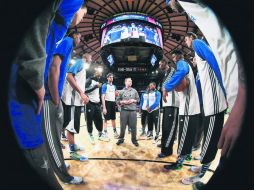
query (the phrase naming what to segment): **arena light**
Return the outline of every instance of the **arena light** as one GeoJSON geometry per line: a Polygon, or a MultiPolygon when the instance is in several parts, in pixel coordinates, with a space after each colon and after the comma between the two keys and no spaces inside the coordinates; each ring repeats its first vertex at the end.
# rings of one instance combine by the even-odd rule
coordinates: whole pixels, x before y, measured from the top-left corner
{"type": "Polygon", "coordinates": [[[103,68],[102,67],[99,67],[95,69],[100,73],[104,72],[103,71],[103,68]]]}

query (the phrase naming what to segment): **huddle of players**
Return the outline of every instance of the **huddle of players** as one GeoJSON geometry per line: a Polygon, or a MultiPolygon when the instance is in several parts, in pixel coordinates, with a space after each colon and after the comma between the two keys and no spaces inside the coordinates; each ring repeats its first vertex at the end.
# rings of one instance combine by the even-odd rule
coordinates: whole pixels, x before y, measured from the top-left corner
{"type": "Polygon", "coordinates": [[[188,47],[193,49],[195,53],[194,62],[197,68],[197,74],[196,81],[191,67],[184,59],[184,55],[180,50],[176,50],[171,53],[172,59],[176,65],[169,65],[163,60],[160,61],[160,68],[165,71],[165,75],[162,86],[163,100],[163,121],[162,128],[161,153],[157,156],[161,158],[172,155],[171,154],[177,128],[177,122],[179,122],[178,146],[177,151],[178,158],[176,162],[170,165],[165,165],[164,168],[166,171],[173,170],[177,170],[181,169],[185,160],[189,161],[196,138],[197,133],[203,130],[204,134],[200,157],[201,167],[194,166],[190,168],[191,171],[197,173],[197,175],[183,179],[182,183],[187,184],[191,184],[200,180],[205,174],[215,157],[217,152],[217,146],[223,125],[224,121],[224,114],[227,108],[227,102],[225,89],[223,83],[219,66],[211,49],[203,40],[198,39],[196,35],[190,32],[185,35],[185,43],[188,47]],[[187,85],[182,89],[176,93],[176,88],[185,81],[187,85]],[[177,95],[178,93],[179,101],[176,99],[177,95]]]}
{"type": "MultiPolygon", "coordinates": [[[[197,175],[183,179],[182,183],[187,184],[191,184],[199,181],[205,174],[215,157],[217,152],[217,146],[223,125],[224,121],[224,114],[227,108],[227,103],[226,94],[218,64],[212,51],[208,45],[202,40],[198,39],[196,35],[190,32],[185,37],[185,42],[187,46],[193,49],[195,53],[195,57],[193,61],[196,67],[198,72],[195,79],[191,66],[185,61],[183,53],[179,50],[174,50],[171,54],[174,63],[168,64],[163,58],[160,62],[160,69],[165,72],[162,84],[162,100],[163,113],[161,147],[161,151],[158,157],[163,158],[172,155],[174,142],[177,132],[177,126],[179,126],[177,155],[178,155],[177,161],[173,164],[164,166],[165,171],[181,169],[185,160],[190,162],[193,148],[201,138],[199,133],[203,132],[204,134],[201,152],[199,157],[202,167],[193,166],[189,169],[197,175]]],[[[142,129],[141,137],[147,135],[148,140],[153,138],[153,125],[155,125],[155,143],[158,139],[160,130],[159,123],[159,116],[161,93],[156,88],[156,84],[151,82],[144,93],[140,97],[140,106],[142,129]],[[148,122],[148,130],[145,135],[146,117],[148,122]]],[[[138,146],[138,143],[135,143],[133,136],[132,141],[134,145],[138,146]]],[[[119,145],[123,142],[120,138],[117,144],[119,145]]],[[[120,122],[122,126],[122,117],[120,117],[120,122]]]]}

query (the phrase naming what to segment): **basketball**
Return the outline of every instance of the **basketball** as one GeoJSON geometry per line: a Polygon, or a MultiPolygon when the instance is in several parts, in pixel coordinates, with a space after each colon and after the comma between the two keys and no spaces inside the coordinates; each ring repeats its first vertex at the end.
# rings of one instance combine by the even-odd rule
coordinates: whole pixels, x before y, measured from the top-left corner
{"type": "Polygon", "coordinates": [[[189,82],[185,77],[184,80],[183,78],[181,82],[175,89],[175,91],[180,92],[184,90],[189,84],[189,82]]]}

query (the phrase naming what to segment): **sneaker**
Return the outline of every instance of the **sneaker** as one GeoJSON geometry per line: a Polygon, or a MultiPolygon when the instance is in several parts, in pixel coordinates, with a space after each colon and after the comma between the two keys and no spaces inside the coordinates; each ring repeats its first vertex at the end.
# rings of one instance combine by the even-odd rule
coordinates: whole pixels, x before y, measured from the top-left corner
{"type": "Polygon", "coordinates": [[[75,184],[75,185],[84,183],[83,178],[81,177],[73,176],[73,179],[71,181],[66,183],[67,184],[75,184]]]}
{"type": "Polygon", "coordinates": [[[68,141],[68,140],[64,133],[62,133],[61,136],[61,141],[68,141]]]}
{"type": "Polygon", "coordinates": [[[123,143],[125,141],[121,140],[117,140],[119,141],[115,144],[119,145],[123,143]]]}
{"type": "Polygon", "coordinates": [[[67,171],[70,167],[70,164],[66,162],[65,163],[65,164],[67,171]]]}
{"type": "Polygon", "coordinates": [[[165,155],[167,154],[160,153],[159,155],[158,153],[158,158],[164,158],[170,156],[172,154],[165,155]]]}
{"type": "Polygon", "coordinates": [[[199,175],[195,175],[197,176],[194,176],[182,179],[182,183],[186,185],[191,185],[191,184],[199,182],[201,179],[199,175]]]}
{"type": "Polygon", "coordinates": [[[116,130],[114,133],[114,138],[117,139],[119,138],[119,135],[116,130]]]}
{"type": "Polygon", "coordinates": [[[70,158],[74,160],[83,161],[81,162],[86,161],[89,159],[87,157],[83,156],[82,156],[79,154],[75,152],[71,152],[70,154],[70,158]]]}
{"type": "Polygon", "coordinates": [[[170,165],[164,165],[164,169],[167,171],[172,170],[180,170],[181,169],[183,165],[182,164],[174,163],[170,165]]]}
{"type": "Polygon", "coordinates": [[[110,141],[109,136],[108,138],[107,134],[102,134],[98,139],[98,140],[108,142],[110,141]]]}
{"type": "Polygon", "coordinates": [[[191,166],[189,169],[189,171],[196,173],[200,173],[202,169],[202,166],[191,166]]]}
{"type": "Polygon", "coordinates": [[[197,156],[196,157],[195,155],[194,160],[201,160],[201,156],[199,155],[197,156]]]}
{"type": "Polygon", "coordinates": [[[75,144],[74,147],[74,151],[84,151],[84,148],[79,146],[80,145],[75,144]]]}
{"type": "Polygon", "coordinates": [[[139,146],[139,143],[137,142],[132,143],[137,147],[139,146]]]}
{"type": "Polygon", "coordinates": [[[197,182],[192,185],[193,189],[194,190],[202,190],[204,188],[205,184],[203,182],[199,181],[197,182]]]}
{"type": "Polygon", "coordinates": [[[90,143],[94,145],[95,143],[94,137],[91,135],[89,135],[89,139],[90,143]]]}
{"type": "Polygon", "coordinates": [[[192,159],[192,155],[190,154],[188,154],[185,159],[185,161],[190,162],[192,159]]]}

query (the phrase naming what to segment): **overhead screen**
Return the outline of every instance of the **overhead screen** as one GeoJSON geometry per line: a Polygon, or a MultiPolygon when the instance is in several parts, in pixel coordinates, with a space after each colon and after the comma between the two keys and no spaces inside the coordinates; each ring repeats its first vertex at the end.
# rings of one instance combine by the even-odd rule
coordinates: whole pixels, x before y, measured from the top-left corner
{"type": "Polygon", "coordinates": [[[110,20],[103,24],[101,28],[102,30],[101,47],[111,44],[119,42],[126,42],[131,41],[140,42],[144,42],[158,46],[162,48],[163,48],[161,28],[161,26],[158,22],[151,18],[146,16],[140,15],[131,14],[129,15],[122,15],[114,18],[110,20]]]}

